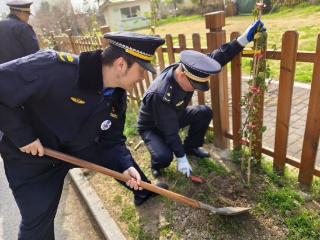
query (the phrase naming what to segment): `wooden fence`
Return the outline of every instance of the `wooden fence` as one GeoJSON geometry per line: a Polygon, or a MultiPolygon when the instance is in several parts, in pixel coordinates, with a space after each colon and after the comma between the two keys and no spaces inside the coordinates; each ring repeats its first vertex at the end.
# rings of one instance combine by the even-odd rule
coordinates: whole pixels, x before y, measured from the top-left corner
{"type": "MultiPolygon", "coordinates": [[[[279,173],[283,173],[284,169],[286,163],[299,169],[299,181],[302,185],[311,186],[314,175],[320,177],[320,170],[315,168],[315,163],[320,133],[320,99],[319,95],[320,89],[320,34],[318,39],[316,52],[298,52],[298,33],[294,31],[288,31],[283,34],[281,51],[267,51],[266,54],[267,59],[278,60],[280,65],[279,86],[274,150],[260,145],[256,150],[272,157],[274,161],[274,167],[279,173]],[[289,132],[289,124],[291,109],[296,62],[303,62],[313,64],[314,68],[313,73],[307,118],[301,160],[287,155],[287,147],[289,132]]],[[[236,148],[240,146],[241,137],[239,133],[241,125],[241,108],[240,104],[242,92],[241,91],[241,66],[242,58],[252,58],[251,54],[240,54],[233,59],[231,63],[231,76],[232,120],[232,130],[229,129],[228,90],[227,68],[225,67],[221,73],[211,77],[210,82],[210,91],[205,93],[201,92],[197,92],[197,99],[192,100],[200,104],[208,104],[212,106],[213,112],[213,126],[215,133],[215,145],[221,148],[228,148],[228,139],[233,140],[233,146],[236,148]]],[[[203,53],[208,53],[217,48],[226,42],[226,32],[222,29],[225,24],[225,19],[224,12],[216,12],[205,15],[206,27],[209,31],[206,35],[207,46],[201,47],[200,36],[197,32],[192,35],[192,47],[187,47],[186,40],[186,36],[182,34],[178,34],[178,46],[174,46],[172,35],[167,34],[165,38],[167,44],[157,50],[157,66],[160,70],[164,69],[166,65],[167,60],[170,65],[176,61],[176,54],[186,49],[191,49],[199,51],[203,53]]],[[[70,51],[77,54],[81,52],[105,47],[106,43],[102,38],[92,37],[77,37],[70,36],[66,37],[52,37],[61,51],[70,51]]],[[[145,79],[137,84],[129,95],[130,98],[139,102],[155,77],[145,72],[145,79]]],[[[236,39],[239,33],[231,33],[231,39],[236,39]]],[[[103,27],[102,31],[109,31],[103,27]]],[[[261,123],[263,120],[263,113],[261,116],[261,123]]]]}

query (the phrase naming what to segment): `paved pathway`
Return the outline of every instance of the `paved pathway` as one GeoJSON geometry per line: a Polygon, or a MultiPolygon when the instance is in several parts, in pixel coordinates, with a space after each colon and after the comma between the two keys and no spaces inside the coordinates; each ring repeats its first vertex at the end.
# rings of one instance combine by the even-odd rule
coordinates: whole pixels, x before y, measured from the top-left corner
{"type": "MultiPolygon", "coordinates": [[[[290,122],[289,130],[288,147],[287,154],[296,158],[300,160],[302,150],[304,135],[306,121],[309,101],[310,91],[310,85],[308,84],[295,83],[292,100],[292,104],[290,122]]],[[[265,99],[264,120],[264,124],[267,128],[267,129],[263,136],[263,145],[270,148],[274,149],[277,110],[278,88],[278,82],[270,84],[268,93],[266,95],[265,99]]],[[[318,152],[316,162],[317,168],[320,169],[320,148],[318,148],[318,152]]],[[[246,80],[244,80],[243,85],[243,90],[247,90],[246,80]]]]}
{"type": "Polygon", "coordinates": [[[6,179],[3,167],[3,162],[1,158],[0,159],[0,239],[2,240],[6,240],[17,239],[18,226],[20,219],[19,215],[19,211],[16,205],[11,192],[8,186],[7,179],[6,179]]]}
{"type": "MultiPolygon", "coordinates": [[[[289,133],[288,144],[288,150],[287,154],[299,159],[301,158],[302,147],[303,143],[306,121],[308,108],[310,91],[309,85],[305,84],[296,84],[293,93],[291,114],[290,121],[289,133]]],[[[265,108],[264,119],[264,123],[267,127],[267,131],[265,132],[263,140],[266,146],[274,148],[275,134],[275,125],[277,109],[278,84],[272,84],[269,89],[269,93],[267,94],[265,108]]],[[[320,167],[320,156],[318,148],[317,161],[317,166],[320,167]]]]}
{"type": "MultiPolygon", "coordinates": [[[[63,240],[79,240],[88,239],[93,240],[104,239],[95,229],[97,229],[82,201],[71,184],[69,179],[67,176],[65,183],[61,200],[55,221],[55,231],[56,239],[63,240]]],[[[17,208],[11,192],[8,186],[3,167],[3,162],[0,157],[0,240],[13,240],[17,239],[18,227],[20,220],[19,210],[17,208]]]]}

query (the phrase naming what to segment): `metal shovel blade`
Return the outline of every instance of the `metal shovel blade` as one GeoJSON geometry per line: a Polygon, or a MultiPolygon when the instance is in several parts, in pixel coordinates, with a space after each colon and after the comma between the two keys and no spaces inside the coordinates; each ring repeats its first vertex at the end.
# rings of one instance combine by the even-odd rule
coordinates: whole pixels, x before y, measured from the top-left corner
{"type": "Polygon", "coordinates": [[[208,210],[213,213],[219,215],[223,215],[230,216],[242,214],[249,212],[249,210],[252,208],[236,207],[228,207],[216,208],[207,204],[201,203],[200,201],[200,208],[208,210]]]}

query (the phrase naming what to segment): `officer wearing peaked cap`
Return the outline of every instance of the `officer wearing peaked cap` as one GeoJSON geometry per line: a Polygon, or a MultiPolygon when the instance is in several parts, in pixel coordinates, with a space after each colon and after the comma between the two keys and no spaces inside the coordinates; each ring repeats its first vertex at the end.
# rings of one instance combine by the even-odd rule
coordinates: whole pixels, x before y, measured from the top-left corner
{"type": "Polygon", "coordinates": [[[12,1],[7,3],[10,9],[10,13],[5,20],[0,21],[0,64],[18,58],[34,53],[39,50],[39,44],[35,33],[32,27],[28,23],[30,13],[31,15],[30,7],[32,3],[31,1],[12,1]]]}
{"type": "Polygon", "coordinates": [[[116,33],[105,33],[105,37],[109,39],[110,44],[123,50],[126,55],[135,57],[135,61],[139,63],[142,67],[151,72],[156,74],[156,71],[151,63],[155,51],[158,47],[164,43],[163,39],[151,36],[145,36],[141,37],[141,34],[130,32],[120,32],[116,33]],[[140,40],[135,42],[134,48],[132,47],[132,43],[136,38],[140,40]]]}
{"type": "Polygon", "coordinates": [[[207,152],[200,148],[204,142],[204,137],[212,117],[212,111],[209,107],[204,105],[198,106],[188,106],[195,89],[206,92],[209,88],[209,76],[220,72],[222,66],[228,63],[235,56],[242,51],[245,46],[254,39],[254,34],[259,27],[263,28],[263,23],[258,21],[249,27],[245,33],[236,40],[224,45],[220,48],[207,55],[191,50],[182,51],[180,57],[180,62],[167,67],[155,80],[145,94],[140,109],[138,123],[138,129],[151,154],[151,169],[154,176],[157,177],[161,174],[160,170],[169,166],[173,159],[173,153],[176,158],[178,171],[190,177],[193,168],[190,165],[186,154],[193,155],[201,158],[210,156],[207,152]],[[186,127],[190,125],[188,135],[183,144],[179,136],[179,129],[186,127]]]}
{"type": "MultiPolygon", "coordinates": [[[[134,203],[139,206],[155,194],[139,188],[139,180],[150,182],[135,162],[125,144],[126,138],[123,134],[125,120],[127,99],[126,90],[130,91],[133,85],[144,77],[144,69],[154,71],[150,64],[151,59],[157,47],[164,43],[164,39],[138,34],[124,32],[122,33],[109,33],[104,36],[110,41],[110,46],[104,50],[84,52],[77,56],[71,54],[52,51],[41,51],[0,65],[0,130],[4,132],[4,136],[0,144],[0,152],[4,161],[8,181],[22,216],[20,227],[19,240],[33,240],[54,239],[54,218],[62,190],[64,178],[70,168],[75,166],[47,157],[43,156],[43,145],[87,160],[131,176],[130,180],[125,185],[134,192],[134,203]]],[[[166,184],[159,184],[160,187],[168,188],[166,184]]]]}

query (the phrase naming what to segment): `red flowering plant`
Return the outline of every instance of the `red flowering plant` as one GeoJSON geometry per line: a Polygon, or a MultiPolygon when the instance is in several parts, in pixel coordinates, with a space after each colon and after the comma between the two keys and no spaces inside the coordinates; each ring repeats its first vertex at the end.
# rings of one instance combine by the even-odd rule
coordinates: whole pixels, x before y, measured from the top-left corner
{"type": "MultiPolygon", "coordinates": [[[[270,69],[267,65],[265,55],[266,55],[267,33],[260,28],[254,36],[253,57],[250,79],[248,82],[248,91],[242,98],[241,105],[246,117],[243,122],[240,132],[242,139],[240,143],[241,145],[241,168],[243,172],[246,172],[247,176],[247,183],[250,184],[251,174],[251,168],[253,164],[258,165],[261,159],[261,153],[259,149],[259,143],[261,147],[262,134],[266,129],[266,127],[262,125],[262,119],[264,94],[267,90],[267,84],[266,79],[270,78],[270,69]]],[[[256,8],[253,13],[254,17],[254,21],[261,18],[262,11],[265,5],[262,1],[256,4],[256,8]]]]}

